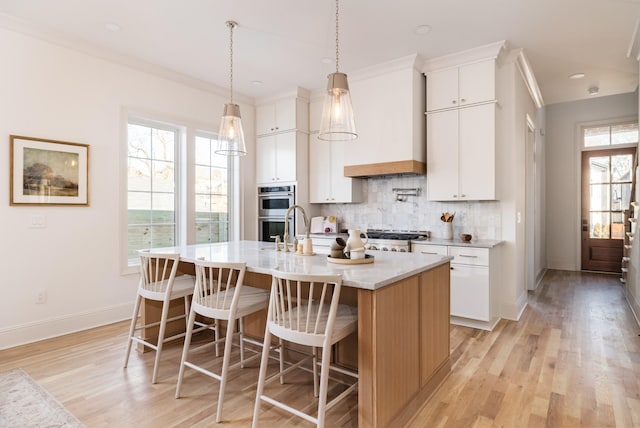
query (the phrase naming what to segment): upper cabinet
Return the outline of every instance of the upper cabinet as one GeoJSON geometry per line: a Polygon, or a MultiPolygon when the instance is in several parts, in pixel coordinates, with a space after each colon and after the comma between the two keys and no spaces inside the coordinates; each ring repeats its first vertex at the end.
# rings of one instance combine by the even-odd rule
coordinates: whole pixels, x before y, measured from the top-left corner
{"type": "Polygon", "coordinates": [[[495,61],[492,59],[431,72],[427,73],[427,112],[467,106],[480,103],[496,101],[495,80],[495,61]]]}
{"type": "Polygon", "coordinates": [[[320,126],[323,103],[323,98],[311,102],[309,107],[311,132],[309,144],[309,203],[350,203],[363,201],[362,180],[355,178],[345,177],[344,172],[345,161],[344,154],[346,146],[351,145],[352,141],[325,141],[317,138],[320,126]]]}
{"type": "Polygon", "coordinates": [[[427,196],[429,200],[442,201],[491,200],[496,199],[496,174],[495,161],[496,157],[495,142],[495,104],[483,104],[464,108],[435,112],[427,116],[427,196]]]}
{"type": "Polygon", "coordinates": [[[498,94],[503,94],[504,84],[498,78],[501,74],[500,59],[505,46],[504,41],[476,49],[425,61],[427,122],[426,127],[427,174],[427,199],[435,201],[461,201],[498,200],[497,177],[497,139],[500,123],[498,94]]]}
{"type": "Polygon", "coordinates": [[[424,77],[416,67],[418,59],[416,55],[384,64],[376,69],[350,75],[349,83],[352,96],[355,124],[358,138],[344,144],[345,168],[345,176],[361,177],[390,174],[425,174],[425,155],[424,132],[425,126],[424,107],[424,77]]]}
{"type": "Polygon", "coordinates": [[[298,169],[297,167],[296,156],[298,149],[298,145],[304,145],[306,139],[305,135],[294,131],[275,135],[270,135],[258,137],[256,141],[257,160],[256,161],[256,179],[259,184],[269,184],[281,182],[296,182],[298,169]]]}
{"type": "Polygon", "coordinates": [[[304,132],[308,132],[308,101],[297,97],[290,97],[256,105],[256,136],[296,130],[304,132]]]}
{"type": "Polygon", "coordinates": [[[258,185],[278,183],[297,183],[299,190],[299,200],[306,200],[308,160],[308,138],[309,110],[308,91],[298,88],[295,92],[283,97],[258,102],[256,109],[256,179],[258,185]]]}

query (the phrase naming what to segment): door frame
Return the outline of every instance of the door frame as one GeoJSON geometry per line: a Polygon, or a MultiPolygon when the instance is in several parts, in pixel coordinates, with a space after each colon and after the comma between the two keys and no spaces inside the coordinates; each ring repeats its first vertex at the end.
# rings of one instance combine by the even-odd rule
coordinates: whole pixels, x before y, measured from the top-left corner
{"type": "MultiPolygon", "coordinates": [[[[638,122],[638,116],[624,116],[622,117],[580,122],[576,123],[575,130],[575,155],[574,160],[575,170],[576,190],[576,201],[574,222],[573,226],[575,247],[574,262],[574,271],[581,271],[582,261],[582,236],[581,232],[582,200],[582,171],[581,164],[583,151],[598,150],[602,149],[602,147],[584,149],[583,144],[583,138],[584,128],[620,124],[632,122],[638,122]]],[[[626,145],[616,145],[615,148],[638,147],[638,145],[633,143],[626,145]]],[[[640,155],[640,150],[637,154],[640,155]]]]}

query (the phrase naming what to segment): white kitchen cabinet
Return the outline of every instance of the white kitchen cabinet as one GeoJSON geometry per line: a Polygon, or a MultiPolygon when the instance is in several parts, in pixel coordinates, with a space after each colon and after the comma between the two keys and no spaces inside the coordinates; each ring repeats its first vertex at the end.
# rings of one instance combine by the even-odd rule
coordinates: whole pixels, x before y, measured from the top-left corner
{"type": "Polygon", "coordinates": [[[324,141],[317,138],[317,134],[312,134],[310,138],[309,187],[310,203],[342,203],[363,202],[362,180],[344,176],[344,145],[350,143],[343,141],[324,141]]]}
{"type": "Polygon", "coordinates": [[[427,82],[427,112],[466,106],[486,102],[490,102],[496,100],[495,81],[495,61],[493,59],[430,72],[426,74],[427,82]]]}
{"type": "Polygon", "coordinates": [[[495,131],[495,103],[476,106],[431,113],[427,114],[427,199],[437,201],[496,200],[495,131]]]}
{"type": "Polygon", "coordinates": [[[260,104],[256,106],[256,134],[258,136],[290,131],[297,130],[305,132],[308,131],[308,102],[303,99],[295,97],[291,97],[274,101],[264,104],[260,104]]]}
{"type": "Polygon", "coordinates": [[[296,181],[297,173],[297,153],[299,144],[304,144],[305,134],[294,132],[288,132],[284,133],[257,137],[256,148],[256,178],[257,184],[269,184],[283,182],[291,182],[296,181]]]}
{"type": "Polygon", "coordinates": [[[451,323],[461,325],[488,330],[492,330],[500,319],[499,315],[498,300],[500,285],[498,260],[499,262],[498,247],[485,248],[456,245],[437,245],[411,242],[412,252],[427,254],[449,255],[453,258],[450,263],[450,303],[451,323]]]}

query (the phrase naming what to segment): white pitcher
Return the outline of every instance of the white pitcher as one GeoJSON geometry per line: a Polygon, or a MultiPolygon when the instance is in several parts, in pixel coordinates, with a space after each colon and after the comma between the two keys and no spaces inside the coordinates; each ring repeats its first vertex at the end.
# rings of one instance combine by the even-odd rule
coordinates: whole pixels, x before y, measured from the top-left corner
{"type": "Polygon", "coordinates": [[[348,231],[349,235],[345,249],[345,252],[362,249],[364,250],[365,245],[368,243],[368,237],[367,233],[362,231],[358,229],[350,229],[348,231]],[[365,241],[363,242],[360,236],[362,233],[365,237],[365,241]]]}

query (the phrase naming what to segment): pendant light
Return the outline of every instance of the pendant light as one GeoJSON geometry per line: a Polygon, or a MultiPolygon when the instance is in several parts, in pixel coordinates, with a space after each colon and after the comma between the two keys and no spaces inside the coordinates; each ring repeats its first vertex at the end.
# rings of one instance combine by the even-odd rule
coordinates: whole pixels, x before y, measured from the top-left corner
{"type": "Polygon", "coordinates": [[[336,141],[352,140],[358,137],[355,128],[351,99],[346,74],[339,72],[339,0],[336,0],[336,13],[335,17],[336,23],[336,72],[328,75],[328,84],[323,109],[320,131],[318,136],[319,140],[336,141]]]}
{"type": "Polygon", "coordinates": [[[233,103],[233,31],[237,24],[235,21],[227,21],[226,24],[230,31],[230,102],[224,105],[224,110],[219,130],[218,140],[219,142],[216,154],[237,156],[235,155],[246,155],[246,150],[242,126],[239,105],[233,103]]]}

